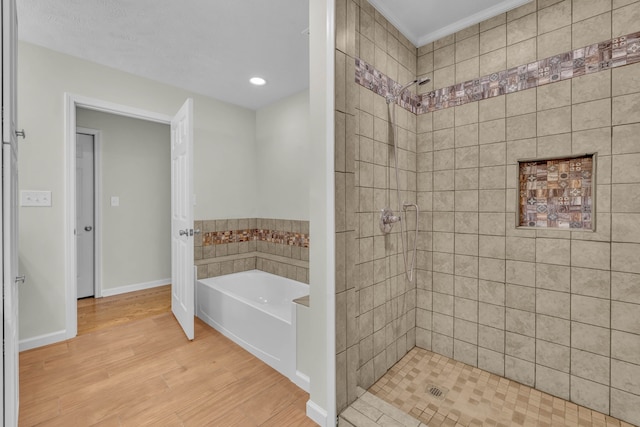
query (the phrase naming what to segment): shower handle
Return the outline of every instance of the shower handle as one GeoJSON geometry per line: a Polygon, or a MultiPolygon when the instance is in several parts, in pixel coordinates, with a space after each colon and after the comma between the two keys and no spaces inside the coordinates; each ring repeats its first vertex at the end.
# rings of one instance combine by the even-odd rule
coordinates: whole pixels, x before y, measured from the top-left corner
{"type": "Polygon", "coordinates": [[[392,228],[394,223],[401,221],[401,217],[394,215],[392,210],[388,208],[385,208],[381,210],[379,225],[382,232],[386,234],[390,232],[392,228]]]}

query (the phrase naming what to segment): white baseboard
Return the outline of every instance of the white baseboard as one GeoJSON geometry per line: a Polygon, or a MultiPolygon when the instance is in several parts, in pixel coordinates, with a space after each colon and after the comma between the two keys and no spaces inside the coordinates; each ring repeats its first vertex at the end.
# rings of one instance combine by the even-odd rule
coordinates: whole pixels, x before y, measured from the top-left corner
{"type": "Polygon", "coordinates": [[[293,378],[291,379],[293,383],[303,390],[308,393],[310,392],[310,379],[307,375],[297,370],[296,371],[293,378]]]}
{"type": "Polygon", "coordinates": [[[170,284],[171,282],[171,277],[166,279],[162,279],[148,282],[122,286],[114,288],[106,289],[102,289],[102,297],[105,297],[117,295],[135,291],[143,290],[165,285],[170,284]]]}
{"type": "Polygon", "coordinates": [[[20,352],[47,345],[63,341],[68,339],[66,335],[66,330],[62,330],[22,340],[19,341],[19,350],[20,352]]]}
{"type": "Polygon", "coordinates": [[[323,427],[328,427],[333,425],[328,423],[327,416],[327,412],[321,407],[309,399],[306,404],[306,414],[308,418],[309,418],[319,425],[323,427]]]}

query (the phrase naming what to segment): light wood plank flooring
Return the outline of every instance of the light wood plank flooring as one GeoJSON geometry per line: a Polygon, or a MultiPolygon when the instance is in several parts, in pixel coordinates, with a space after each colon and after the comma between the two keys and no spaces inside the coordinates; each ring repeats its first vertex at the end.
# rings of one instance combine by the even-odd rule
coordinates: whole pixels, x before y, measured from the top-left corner
{"type": "Polygon", "coordinates": [[[196,339],[191,343],[187,340],[172,314],[167,313],[97,330],[64,342],[20,353],[20,426],[144,426],[316,426],[305,414],[305,405],[309,396],[284,377],[198,319],[195,324],[196,339]]]}
{"type": "Polygon", "coordinates": [[[171,311],[171,304],[170,285],[160,286],[160,287],[101,298],[84,298],[78,300],[78,335],[117,325],[171,311]]]}

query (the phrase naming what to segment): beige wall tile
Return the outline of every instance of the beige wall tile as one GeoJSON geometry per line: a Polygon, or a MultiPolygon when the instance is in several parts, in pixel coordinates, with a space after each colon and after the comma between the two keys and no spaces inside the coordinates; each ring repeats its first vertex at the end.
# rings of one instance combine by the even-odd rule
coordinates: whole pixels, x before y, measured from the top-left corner
{"type": "Polygon", "coordinates": [[[507,68],[507,48],[500,48],[500,49],[480,55],[479,62],[479,68],[480,76],[488,75],[495,72],[498,72],[507,68]]]}
{"type": "Polygon", "coordinates": [[[504,306],[495,305],[482,302],[478,304],[478,320],[479,324],[489,326],[493,328],[503,329],[505,325],[505,310],[504,306]]]}
{"type": "Polygon", "coordinates": [[[612,37],[616,37],[637,31],[637,24],[640,20],[640,2],[635,2],[625,6],[614,10],[612,18],[612,37]]]}
{"type": "Polygon", "coordinates": [[[490,167],[486,167],[480,168],[480,188],[485,189],[497,189],[505,187],[505,174],[506,170],[504,166],[494,166],[490,167]]]}
{"type": "Polygon", "coordinates": [[[455,131],[455,147],[464,147],[478,145],[478,123],[474,123],[468,125],[456,126],[455,131]]]}
{"type": "Polygon", "coordinates": [[[587,0],[573,0],[572,17],[574,23],[578,22],[597,15],[607,12],[611,10],[611,0],[601,0],[597,1],[587,0]]]}
{"type": "Polygon", "coordinates": [[[586,268],[571,267],[571,291],[575,294],[600,298],[608,298],[610,294],[611,288],[610,272],[603,270],[597,270],[586,268]]]}
{"type": "Polygon", "coordinates": [[[460,41],[455,44],[455,62],[458,63],[464,61],[473,57],[479,56],[480,51],[480,47],[479,43],[480,39],[479,35],[474,35],[465,39],[460,41]]]}
{"type": "Polygon", "coordinates": [[[616,271],[634,273],[640,273],[640,245],[631,243],[612,243],[611,253],[612,251],[611,264],[612,270],[616,271]]]}
{"type": "Polygon", "coordinates": [[[510,308],[506,308],[505,315],[506,313],[506,320],[505,324],[506,330],[531,337],[535,337],[536,333],[536,324],[535,313],[510,308]]]}
{"type": "Polygon", "coordinates": [[[574,131],[597,128],[599,128],[611,125],[611,103],[609,99],[605,99],[582,103],[573,105],[572,125],[574,131]]]}
{"type": "Polygon", "coordinates": [[[600,155],[609,155],[611,152],[612,143],[611,136],[611,127],[602,127],[604,128],[599,128],[582,131],[574,131],[572,134],[572,154],[589,153],[597,153],[600,155]]]}
{"type": "Polygon", "coordinates": [[[537,55],[538,59],[543,59],[572,50],[571,43],[571,26],[566,26],[549,32],[542,34],[537,37],[537,55]]]}
{"type": "Polygon", "coordinates": [[[494,51],[498,49],[506,47],[506,25],[504,24],[495,27],[486,31],[480,33],[480,54],[484,54],[488,52],[494,51]]]}
{"type": "Polygon", "coordinates": [[[496,120],[481,122],[479,126],[479,144],[487,144],[497,142],[506,141],[506,120],[503,118],[496,120]]]}
{"type": "Polygon", "coordinates": [[[598,99],[609,98],[611,95],[611,77],[612,75],[610,70],[606,70],[601,72],[589,74],[584,76],[574,78],[570,80],[572,91],[572,100],[574,104],[577,104],[598,99]]]}
{"type": "Polygon", "coordinates": [[[536,364],[540,365],[567,373],[570,373],[570,347],[560,345],[541,340],[536,340],[536,364]]]}
{"type": "Polygon", "coordinates": [[[474,79],[478,77],[479,73],[479,58],[480,57],[476,56],[461,62],[457,62],[455,70],[456,74],[455,79],[456,83],[460,83],[474,79]]]}
{"type": "Polygon", "coordinates": [[[509,44],[507,48],[507,68],[510,68],[529,63],[535,61],[537,58],[537,47],[536,38],[530,38],[532,39],[525,40],[515,44],[509,44]]]}
{"type": "Polygon", "coordinates": [[[604,385],[609,385],[610,381],[610,358],[588,352],[583,351],[576,349],[572,349],[571,354],[571,373],[576,376],[594,381],[604,385]]]}
{"type": "Polygon", "coordinates": [[[547,392],[565,399],[569,399],[569,383],[570,385],[569,375],[540,365],[536,366],[536,387],[541,390],[547,392]]]}
{"type": "Polygon", "coordinates": [[[455,318],[477,323],[478,319],[478,305],[477,301],[465,298],[455,297],[454,302],[455,318]]]}
{"type": "Polygon", "coordinates": [[[538,137],[550,135],[566,133],[571,131],[572,113],[571,107],[561,107],[561,108],[539,111],[537,117],[537,133],[538,137]]]}
{"type": "Polygon", "coordinates": [[[610,304],[610,300],[577,295],[572,295],[571,300],[571,320],[602,327],[610,328],[610,316],[611,318],[610,304]]]}
{"type": "Polygon", "coordinates": [[[505,354],[527,361],[534,362],[535,360],[535,340],[534,338],[509,332],[506,332],[505,349],[505,354]]]}
{"type": "Polygon", "coordinates": [[[639,396],[612,388],[611,391],[611,405],[610,403],[611,416],[620,418],[626,420],[636,425],[640,424],[640,396],[639,396]]]}
{"type": "Polygon", "coordinates": [[[455,151],[455,168],[469,168],[478,167],[478,146],[470,146],[472,147],[458,148],[455,151]]]}
{"type": "Polygon", "coordinates": [[[506,95],[506,116],[508,117],[536,112],[536,90],[524,90],[506,95]]]}
{"type": "Polygon", "coordinates": [[[522,140],[507,141],[507,149],[506,156],[507,164],[513,164],[519,161],[529,159],[535,159],[537,152],[537,140],[534,138],[522,140]]]}
{"type": "MultiPolygon", "coordinates": [[[[608,357],[609,357],[610,353],[613,357],[613,336],[615,332],[609,329],[581,323],[577,322],[571,322],[571,347],[608,357]]],[[[640,347],[640,338],[637,343],[640,347]]]]}
{"type": "Polygon", "coordinates": [[[612,239],[618,242],[640,243],[640,214],[632,213],[614,213],[612,216],[612,239]]]}
{"type": "Polygon", "coordinates": [[[460,106],[454,107],[455,121],[455,126],[462,126],[478,122],[478,109],[479,111],[478,103],[470,103],[460,106]]]}
{"type": "Polygon", "coordinates": [[[610,244],[605,242],[591,242],[576,240],[572,240],[571,247],[571,266],[593,268],[605,270],[609,269],[610,263],[610,244]]]}
{"type": "MultiPolygon", "coordinates": [[[[470,168],[468,169],[459,169],[455,171],[455,190],[469,190],[478,188],[478,168],[470,168]]],[[[451,180],[451,184],[454,184],[453,180],[451,180]]]]}
{"type": "Polygon", "coordinates": [[[612,272],[611,275],[611,298],[615,300],[633,303],[640,304],[640,276],[635,274],[626,273],[612,272]]]}
{"type": "Polygon", "coordinates": [[[451,45],[434,50],[433,54],[434,62],[434,70],[444,68],[454,64],[455,62],[455,45],[451,43],[451,45]]]}
{"type": "Polygon", "coordinates": [[[597,410],[604,413],[609,413],[609,387],[572,375],[571,378],[571,399],[577,403],[597,410]]]}
{"type": "Polygon", "coordinates": [[[478,235],[472,234],[465,234],[455,233],[455,253],[463,255],[471,255],[478,256],[478,235]]]}
{"type": "Polygon", "coordinates": [[[510,356],[505,356],[505,376],[526,385],[532,386],[535,382],[535,364],[531,362],[526,361],[510,356]]]}
{"type": "Polygon", "coordinates": [[[537,130],[536,117],[536,113],[528,114],[517,116],[507,118],[506,129],[507,141],[531,138],[535,138],[537,130]]]}
{"type": "Polygon", "coordinates": [[[637,123],[639,120],[637,112],[640,108],[640,93],[634,93],[623,96],[618,96],[613,98],[612,113],[612,119],[613,125],[619,125],[631,123],[637,123]]]}
{"type": "MultiPolygon", "coordinates": [[[[531,312],[535,312],[536,308],[535,289],[527,286],[520,286],[507,283],[506,286],[506,307],[531,312]]],[[[507,276],[507,282],[510,280],[507,276]]]]}
{"type": "Polygon", "coordinates": [[[505,199],[506,193],[503,189],[497,190],[483,190],[485,189],[479,191],[479,212],[505,212],[505,199]]]}
{"type": "Polygon", "coordinates": [[[613,127],[612,146],[612,152],[615,154],[621,154],[636,153],[640,152],[640,144],[637,143],[637,136],[640,132],[640,123],[638,124],[632,124],[613,127]]]}
{"type": "Polygon", "coordinates": [[[569,265],[570,257],[570,241],[565,239],[553,239],[539,238],[536,242],[536,261],[540,263],[564,265],[569,265]]]}
{"type": "Polygon", "coordinates": [[[537,289],[536,292],[536,304],[535,308],[537,313],[568,319],[570,318],[570,294],[561,292],[550,291],[541,289],[537,289]]]}
{"type": "Polygon", "coordinates": [[[640,316],[638,316],[640,305],[616,301],[611,301],[611,326],[613,329],[636,334],[640,334],[640,316]]]}
{"type": "Polygon", "coordinates": [[[454,357],[458,360],[471,366],[477,366],[477,346],[464,342],[465,341],[454,340],[454,357]]]}
{"type": "Polygon", "coordinates": [[[479,108],[479,118],[480,122],[489,121],[499,119],[504,119],[506,112],[506,97],[499,96],[501,97],[497,97],[485,99],[478,102],[479,108]]]}
{"type": "Polygon", "coordinates": [[[570,155],[572,141],[570,133],[563,133],[559,134],[541,137],[537,138],[537,155],[539,158],[560,157],[565,157],[570,155]]]}
{"type": "Polygon", "coordinates": [[[601,41],[608,40],[612,37],[611,34],[611,13],[607,12],[576,23],[572,26],[572,43],[573,49],[584,47],[601,41]]]}
{"type": "Polygon", "coordinates": [[[640,77],[637,75],[640,74],[640,64],[636,63],[636,64],[629,65],[617,68],[612,70],[612,83],[613,85],[612,90],[613,96],[618,96],[638,92],[640,92],[640,77]]]}
{"type": "Polygon", "coordinates": [[[639,164],[640,158],[640,153],[631,154],[613,155],[613,170],[612,181],[614,184],[623,183],[636,183],[640,182],[640,168],[635,167],[639,164]]]}
{"type": "Polygon", "coordinates": [[[611,386],[616,388],[636,395],[640,395],[640,365],[633,364],[613,359],[611,362],[611,386]]]}
{"type": "Polygon", "coordinates": [[[484,280],[497,281],[505,281],[505,261],[501,259],[486,258],[482,257],[479,261],[479,278],[484,280]]]}
{"type": "Polygon", "coordinates": [[[504,376],[504,354],[483,348],[478,348],[478,367],[482,369],[500,376],[504,376]]]}
{"type": "Polygon", "coordinates": [[[572,14],[571,0],[565,0],[549,7],[541,8],[538,12],[538,34],[543,34],[571,24],[572,14]]]}
{"type": "Polygon", "coordinates": [[[523,41],[535,37],[537,33],[537,14],[529,14],[507,23],[507,45],[513,45],[523,41]]]}
{"type": "Polygon", "coordinates": [[[570,344],[570,322],[567,320],[561,319],[554,317],[538,314],[536,317],[536,337],[551,342],[567,346],[570,344]]]}

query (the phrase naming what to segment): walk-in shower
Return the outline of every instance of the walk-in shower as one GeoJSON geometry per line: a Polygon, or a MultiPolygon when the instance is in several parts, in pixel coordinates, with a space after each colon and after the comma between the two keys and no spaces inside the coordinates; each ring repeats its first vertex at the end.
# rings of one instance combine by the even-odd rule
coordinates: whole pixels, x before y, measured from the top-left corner
{"type": "Polygon", "coordinates": [[[394,160],[398,207],[397,209],[398,215],[394,215],[394,213],[389,207],[382,209],[379,222],[380,228],[385,234],[390,232],[394,223],[399,222],[401,227],[400,232],[403,258],[406,276],[409,282],[413,282],[413,277],[417,248],[419,209],[417,204],[404,201],[401,199],[398,162],[399,153],[398,144],[398,131],[396,117],[396,103],[401,100],[406,91],[415,84],[422,85],[429,82],[429,78],[422,79],[416,79],[399,88],[396,92],[387,96],[386,99],[387,104],[391,106],[391,125],[393,130],[394,160]],[[409,239],[409,235],[408,224],[404,225],[406,222],[406,213],[409,208],[413,208],[415,213],[415,232],[414,236],[412,254],[410,263],[407,262],[409,239]]]}

